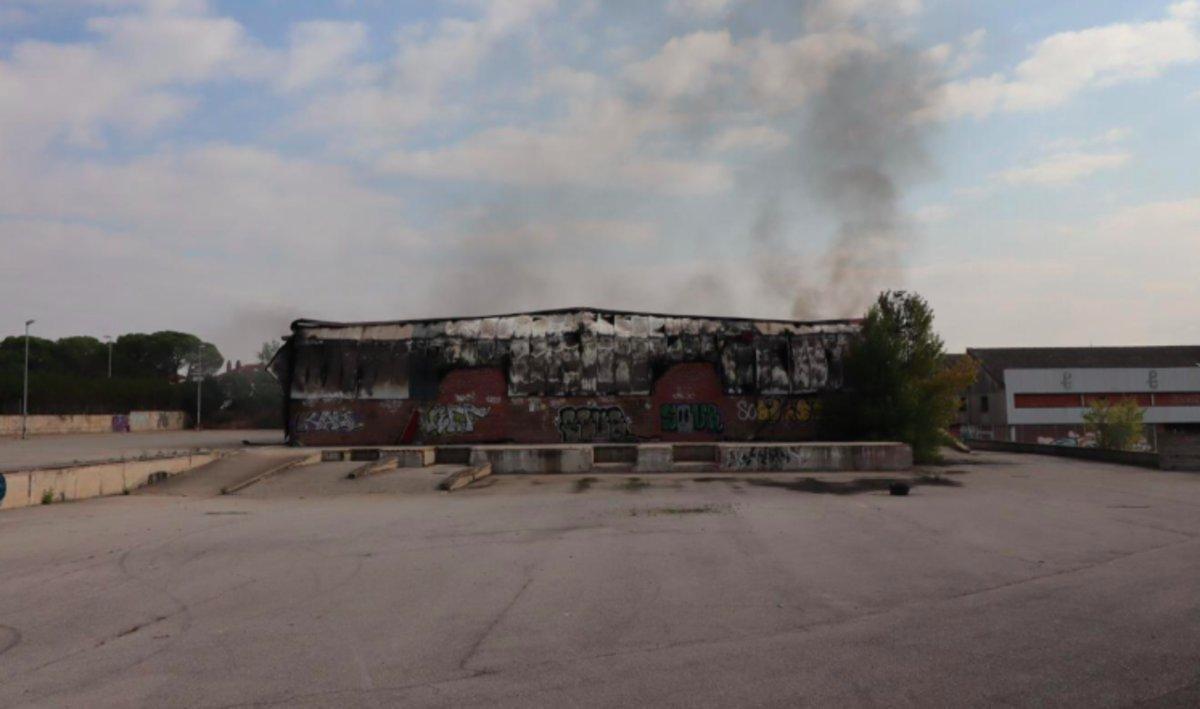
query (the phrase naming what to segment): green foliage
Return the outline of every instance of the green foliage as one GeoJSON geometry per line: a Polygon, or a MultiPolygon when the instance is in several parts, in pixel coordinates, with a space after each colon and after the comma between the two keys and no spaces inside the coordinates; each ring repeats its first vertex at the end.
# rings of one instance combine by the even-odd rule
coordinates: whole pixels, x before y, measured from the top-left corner
{"type": "MultiPolygon", "coordinates": [[[[132,410],[164,410],[181,408],[188,394],[187,385],[179,382],[198,365],[209,377],[219,371],[224,359],[216,347],[191,334],[172,331],[133,333],[121,336],[112,344],[113,378],[108,377],[109,345],[91,336],[66,337],[56,341],[35,337],[29,339],[29,385],[30,411],[37,414],[126,413],[132,410]]],[[[20,414],[25,355],[25,337],[18,335],[0,340],[0,414],[20,414]]],[[[213,407],[221,403],[219,396],[213,407]]]]}
{"type": "Polygon", "coordinates": [[[49,505],[53,503],[54,499],[54,491],[52,487],[43,491],[41,498],[41,505],[49,505]]]}
{"type": "Polygon", "coordinates": [[[1139,408],[1135,400],[1128,398],[1121,398],[1114,402],[1102,398],[1096,400],[1084,414],[1085,430],[1095,435],[1099,448],[1113,450],[1131,450],[1144,442],[1143,425],[1144,410],[1139,408]]]}
{"type": "Polygon", "coordinates": [[[915,294],[898,291],[882,293],[868,313],[845,359],[846,390],[828,397],[823,409],[823,435],[832,438],[860,440],[897,440],[911,444],[917,462],[937,461],[945,430],[954,420],[962,391],[975,380],[975,365],[966,357],[951,362],[945,355],[943,342],[933,329],[934,314],[924,299],[915,294]]]}
{"type": "Polygon", "coordinates": [[[280,348],[282,343],[272,341],[268,341],[263,343],[257,355],[258,362],[264,366],[270,363],[280,348]]]}

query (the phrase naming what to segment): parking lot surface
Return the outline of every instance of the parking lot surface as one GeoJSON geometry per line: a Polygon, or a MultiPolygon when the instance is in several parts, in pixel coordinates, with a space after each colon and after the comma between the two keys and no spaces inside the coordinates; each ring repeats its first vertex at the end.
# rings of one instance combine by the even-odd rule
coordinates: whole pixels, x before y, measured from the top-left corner
{"type": "Polygon", "coordinates": [[[290,470],[230,497],[148,493],[0,513],[0,706],[630,706],[966,706],[971,705],[1200,706],[1200,476],[1042,457],[976,453],[935,470],[940,477],[898,498],[846,474],[806,477],[686,475],[494,476],[452,495],[434,491],[437,475],[428,470],[399,471],[352,482],[343,478],[350,464],[334,463],[290,470]]]}

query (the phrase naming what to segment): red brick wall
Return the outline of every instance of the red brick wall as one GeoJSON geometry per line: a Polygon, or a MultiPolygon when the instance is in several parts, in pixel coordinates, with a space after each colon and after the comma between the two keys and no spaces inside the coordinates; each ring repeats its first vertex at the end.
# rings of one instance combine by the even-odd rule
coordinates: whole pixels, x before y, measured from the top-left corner
{"type": "Polygon", "coordinates": [[[455,369],[442,378],[435,398],[427,400],[293,400],[293,429],[297,442],[307,445],[380,445],[413,444],[607,442],[751,440],[806,440],[816,437],[817,398],[777,396],[728,396],[723,392],[716,369],[709,363],[675,364],[658,377],[649,396],[555,397],[508,397],[504,373],[500,368],[455,369]]]}

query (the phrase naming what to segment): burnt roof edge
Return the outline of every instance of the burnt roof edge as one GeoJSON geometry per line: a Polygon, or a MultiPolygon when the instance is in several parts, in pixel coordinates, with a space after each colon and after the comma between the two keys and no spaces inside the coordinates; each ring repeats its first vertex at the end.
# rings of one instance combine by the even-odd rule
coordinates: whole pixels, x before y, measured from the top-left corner
{"type": "Polygon", "coordinates": [[[862,322],[861,318],[810,320],[684,314],[618,310],[589,307],[571,307],[565,308],[515,312],[497,314],[408,319],[349,322],[320,320],[301,318],[291,322],[291,330],[307,327],[360,327],[394,325],[424,324],[439,322],[455,322],[467,320],[479,320],[512,317],[557,315],[582,312],[592,312],[597,314],[692,319],[717,320],[757,323],[772,323],[802,325],[823,325],[856,324],[862,322]]]}

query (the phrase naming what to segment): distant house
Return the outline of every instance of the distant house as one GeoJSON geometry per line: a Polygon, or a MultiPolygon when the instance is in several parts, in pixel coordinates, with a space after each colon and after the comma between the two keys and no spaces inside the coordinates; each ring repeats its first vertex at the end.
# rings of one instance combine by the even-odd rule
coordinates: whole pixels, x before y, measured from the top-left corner
{"type": "Polygon", "coordinates": [[[968,439],[989,439],[1065,445],[1088,445],[1082,414],[1096,399],[1132,399],[1145,410],[1146,436],[1152,446],[1165,425],[1200,424],[1200,346],[1170,346],[1166,347],[995,348],[967,349],[967,354],[979,363],[979,375],[974,386],[965,393],[958,419],[959,434],[968,439]]]}

